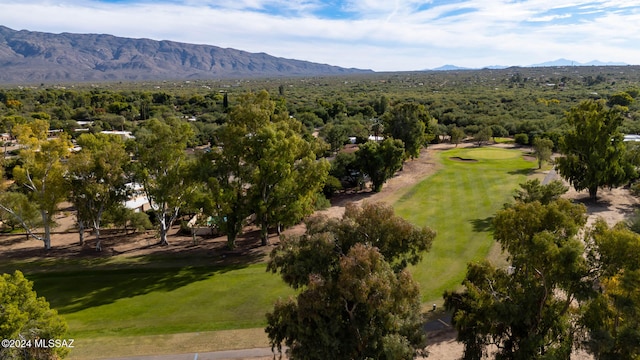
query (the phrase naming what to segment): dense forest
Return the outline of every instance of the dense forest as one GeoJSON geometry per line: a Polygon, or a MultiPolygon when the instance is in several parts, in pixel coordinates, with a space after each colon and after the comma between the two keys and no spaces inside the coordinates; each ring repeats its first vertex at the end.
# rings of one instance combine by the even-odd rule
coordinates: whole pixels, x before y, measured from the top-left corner
{"type": "Polygon", "coordinates": [[[495,135],[528,134],[530,142],[536,135],[545,134],[555,137],[565,129],[564,116],[570,107],[585,99],[603,99],[629,108],[623,128],[623,133],[638,133],[638,105],[632,102],[639,92],[640,68],[632,66],[611,67],[510,68],[501,70],[472,70],[439,72],[387,73],[335,77],[232,80],[212,80],[147,83],[112,83],[48,85],[0,89],[0,107],[4,132],[10,132],[13,123],[30,118],[46,117],[50,119],[51,129],[63,129],[73,135],[73,130],[86,126],[92,133],[104,130],[133,130],[143,119],[176,117],[191,120],[196,136],[193,145],[202,145],[212,141],[215,128],[225,122],[228,109],[236,103],[238,96],[249,91],[267,90],[277,105],[277,111],[286,112],[301,121],[310,131],[328,124],[345,126],[349,136],[365,136],[386,111],[396,104],[404,102],[422,104],[437,122],[437,133],[444,136],[453,127],[463,128],[467,134],[473,134],[485,126],[493,127],[495,135]]]}

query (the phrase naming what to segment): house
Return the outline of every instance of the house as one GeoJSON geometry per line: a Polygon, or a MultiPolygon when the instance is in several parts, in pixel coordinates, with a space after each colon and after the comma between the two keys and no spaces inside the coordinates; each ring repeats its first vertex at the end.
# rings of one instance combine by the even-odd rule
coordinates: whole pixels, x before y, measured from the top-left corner
{"type": "Polygon", "coordinates": [[[128,200],[125,201],[125,207],[133,210],[136,212],[145,212],[151,208],[149,201],[144,192],[141,184],[135,183],[128,183],[124,185],[131,194],[128,200]]]}

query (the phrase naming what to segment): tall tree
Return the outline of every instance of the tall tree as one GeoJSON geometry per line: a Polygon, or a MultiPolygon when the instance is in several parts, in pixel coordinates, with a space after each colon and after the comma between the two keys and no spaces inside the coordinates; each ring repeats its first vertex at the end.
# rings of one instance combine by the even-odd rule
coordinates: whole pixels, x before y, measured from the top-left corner
{"type": "MultiPolygon", "coordinates": [[[[230,110],[227,123],[217,129],[216,139],[219,146],[208,153],[203,154],[202,163],[198,168],[207,185],[207,190],[213,201],[207,209],[218,219],[218,223],[227,236],[227,245],[231,248],[235,247],[236,238],[242,232],[247,218],[254,210],[252,206],[254,179],[256,175],[255,156],[252,160],[252,152],[258,150],[254,148],[254,142],[261,130],[270,123],[275,114],[275,104],[270,98],[268,92],[262,91],[256,93],[247,93],[240,97],[237,104],[230,110]]],[[[286,117],[280,114],[280,119],[286,117]]]]}
{"type": "Polygon", "coordinates": [[[603,101],[588,100],[571,109],[567,116],[567,121],[571,127],[559,144],[560,151],[563,155],[556,160],[557,167],[561,176],[570,182],[577,191],[587,189],[591,199],[596,200],[599,187],[615,187],[625,184],[635,175],[635,171],[625,155],[626,148],[623,142],[623,136],[619,131],[619,127],[622,123],[621,111],[618,107],[608,108],[603,101]]]}
{"type": "Polygon", "coordinates": [[[134,180],[140,183],[158,222],[160,227],[160,244],[168,245],[167,235],[169,230],[178,216],[180,208],[186,204],[193,189],[193,179],[190,175],[190,161],[185,150],[193,134],[192,129],[188,123],[171,117],[164,122],[157,119],[150,119],[135,134],[134,154],[137,160],[133,163],[134,180]]]}
{"type": "Polygon", "coordinates": [[[543,163],[551,160],[551,156],[553,151],[554,144],[552,140],[540,137],[536,137],[533,141],[533,146],[534,154],[538,162],[538,168],[541,169],[543,163]]]}
{"type": "Polygon", "coordinates": [[[573,326],[572,302],[584,300],[592,293],[592,283],[588,281],[589,269],[583,254],[585,249],[576,235],[586,221],[584,205],[575,205],[564,199],[559,199],[544,205],[538,201],[517,203],[498,212],[494,220],[494,237],[508,255],[509,269],[498,268],[486,261],[469,264],[462,293],[447,291],[444,296],[446,307],[453,311],[453,321],[458,332],[458,339],[465,344],[464,359],[481,359],[491,344],[497,347],[497,359],[531,359],[570,358],[575,330],[573,326]]]}
{"type": "Polygon", "coordinates": [[[361,145],[356,153],[356,161],[360,169],[364,174],[368,175],[372,183],[372,189],[375,193],[381,191],[383,184],[399,170],[401,169],[404,157],[404,149],[401,141],[396,139],[387,138],[381,143],[370,141],[361,145]]]}
{"type": "Polygon", "coordinates": [[[206,179],[213,201],[210,211],[217,215],[224,230],[227,234],[228,246],[233,247],[237,236],[241,231],[248,216],[253,213],[261,230],[261,238],[263,245],[267,245],[269,228],[298,222],[312,211],[313,200],[321,188],[327,176],[329,166],[327,161],[316,161],[316,145],[302,137],[302,123],[288,116],[285,109],[278,110],[266,91],[243,95],[230,113],[228,122],[218,130],[217,137],[220,147],[203,156],[205,163],[200,169],[206,179]]]}
{"type": "Polygon", "coordinates": [[[250,180],[253,175],[253,167],[245,161],[247,151],[245,143],[247,139],[245,130],[240,127],[226,124],[217,129],[216,136],[219,146],[207,153],[203,153],[200,159],[201,163],[197,168],[200,173],[199,177],[204,181],[206,190],[212,200],[204,210],[215,217],[218,225],[227,236],[227,244],[228,248],[234,248],[236,239],[244,227],[246,218],[251,214],[251,204],[248,192],[251,186],[250,180]]]}
{"type": "Polygon", "coordinates": [[[347,359],[413,359],[426,344],[420,312],[419,289],[404,265],[419,262],[424,251],[428,250],[435,233],[427,228],[418,228],[394,215],[391,207],[367,203],[361,209],[350,205],[346,210],[344,218],[340,221],[317,218],[309,222],[306,235],[298,237],[287,237],[271,254],[267,270],[280,274],[285,282],[299,291],[297,297],[275,303],[273,312],[267,314],[267,331],[272,347],[282,351],[282,345],[288,346],[290,359],[324,359],[328,358],[347,359]]]}
{"type": "Polygon", "coordinates": [[[404,103],[395,106],[384,115],[384,128],[385,134],[394,138],[402,141],[407,156],[411,158],[418,158],[421,148],[426,145],[427,137],[426,131],[428,126],[433,119],[429,114],[424,105],[412,103],[404,103]]]}
{"type": "Polygon", "coordinates": [[[59,211],[58,204],[66,198],[67,190],[64,175],[66,170],[65,161],[69,154],[71,146],[69,139],[64,133],[60,133],[58,137],[48,139],[49,124],[45,121],[36,119],[27,124],[14,126],[14,130],[20,143],[25,147],[19,151],[22,164],[15,167],[13,171],[13,175],[17,185],[24,191],[29,199],[35,206],[40,214],[42,224],[45,233],[41,236],[34,233],[33,229],[21,215],[17,209],[13,209],[0,205],[3,209],[16,217],[28,233],[37,239],[42,240],[46,250],[51,249],[51,227],[55,225],[54,216],[59,211]]]}
{"type": "Polygon", "coordinates": [[[96,250],[101,251],[101,242],[100,233],[103,214],[117,206],[122,206],[127,197],[126,184],[128,180],[125,168],[130,162],[129,156],[126,151],[124,142],[121,137],[115,135],[99,134],[82,134],[77,140],[77,144],[81,149],[70,157],[67,178],[69,182],[70,198],[77,210],[77,220],[79,229],[80,243],[84,242],[84,229],[88,224],[93,228],[96,241],[96,250]]]}
{"type": "Polygon", "coordinates": [[[297,120],[285,118],[278,121],[269,123],[260,128],[250,140],[249,155],[246,161],[252,164],[255,170],[251,181],[253,185],[251,189],[252,205],[261,229],[261,237],[263,246],[268,244],[268,229],[272,226],[277,226],[278,222],[290,223],[310,214],[312,210],[312,200],[322,187],[327,176],[329,165],[326,160],[316,161],[316,156],[311,144],[300,136],[301,125],[297,120]],[[293,221],[286,219],[284,215],[296,217],[293,221]],[[295,210],[302,210],[296,216],[295,210]]]}

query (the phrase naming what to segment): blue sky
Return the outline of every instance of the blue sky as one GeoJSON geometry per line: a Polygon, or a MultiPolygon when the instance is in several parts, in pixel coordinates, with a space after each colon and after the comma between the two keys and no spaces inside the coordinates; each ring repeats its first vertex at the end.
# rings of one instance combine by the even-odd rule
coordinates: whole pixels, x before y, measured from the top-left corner
{"type": "Polygon", "coordinates": [[[430,1],[398,0],[168,0],[161,1],[143,0],[0,0],[0,24],[14,29],[49,32],[104,33],[118,36],[206,44],[334,65],[384,71],[406,71],[433,68],[448,64],[468,67],[529,65],[562,58],[583,62],[594,60],[640,64],[640,0],[605,0],[583,1],[559,0],[434,0],[430,1]]]}

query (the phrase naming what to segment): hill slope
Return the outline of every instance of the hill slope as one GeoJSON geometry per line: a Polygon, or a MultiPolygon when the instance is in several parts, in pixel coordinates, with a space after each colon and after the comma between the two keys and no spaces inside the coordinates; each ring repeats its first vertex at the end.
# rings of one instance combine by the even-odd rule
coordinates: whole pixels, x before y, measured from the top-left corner
{"type": "Polygon", "coordinates": [[[0,25],[0,83],[124,80],[195,79],[242,77],[299,76],[342,74],[372,72],[369,70],[349,69],[304,61],[280,58],[261,53],[253,53],[232,49],[227,49],[206,45],[198,45],[166,41],[125,38],[101,34],[75,34],[67,33],[57,34],[26,31],[16,31],[0,25]]]}

